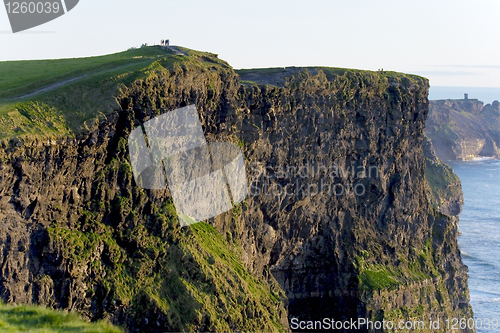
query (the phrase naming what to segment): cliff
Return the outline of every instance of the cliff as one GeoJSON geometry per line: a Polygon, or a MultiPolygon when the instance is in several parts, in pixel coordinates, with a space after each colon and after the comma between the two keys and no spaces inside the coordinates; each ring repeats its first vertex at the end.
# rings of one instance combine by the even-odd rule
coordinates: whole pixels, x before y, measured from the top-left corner
{"type": "Polygon", "coordinates": [[[427,184],[427,192],[431,206],[443,214],[452,217],[458,217],[462,210],[463,203],[463,194],[460,180],[451,167],[444,163],[437,157],[430,139],[424,136],[423,146],[424,154],[426,161],[425,177],[427,184]]]}
{"type": "Polygon", "coordinates": [[[145,58],[119,68],[96,71],[79,82],[17,100],[4,100],[0,112],[5,135],[0,152],[0,217],[4,224],[0,234],[3,262],[0,272],[0,296],[7,302],[40,304],[77,311],[92,320],[107,318],[132,332],[195,331],[287,331],[289,319],[320,320],[325,317],[418,320],[472,317],[468,301],[467,272],[457,247],[457,222],[432,208],[426,194],[423,134],[428,108],[428,82],[424,78],[391,72],[381,73],[333,68],[295,68],[235,71],[215,55],[183,49],[187,56],[170,54],[152,48],[121,55],[125,59],[145,58]],[[134,185],[126,143],[131,130],[160,113],[195,103],[208,141],[230,141],[243,148],[251,194],[242,204],[206,223],[180,228],[169,190],[143,190],[134,185]]]}
{"type": "MultiPolygon", "coordinates": [[[[456,243],[457,225],[455,219],[446,217],[432,210],[425,194],[425,159],[422,152],[423,131],[427,114],[427,81],[421,78],[392,73],[382,74],[322,68],[305,69],[290,68],[240,72],[243,81],[255,80],[259,83],[274,83],[277,87],[262,87],[259,107],[275,115],[276,123],[267,136],[259,134],[258,147],[271,147],[257,151],[266,159],[265,171],[256,177],[279,184],[284,188],[287,182],[307,189],[324,181],[335,189],[303,197],[269,195],[256,197],[255,210],[261,210],[265,221],[288,221],[284,224],[270,222],[279,240],[270,253],[271,270],[287,293],[290,316],[306,320],[326,317],[345,318],[365,317],[416,320],[422,317],[442,320],[453,314],[470,315],[466,285],[467,276],[456,243]],[[312,176],[293,175],[284,178],[271,172],[290,165],[298,167],[311,165],[313,170],[321,170],[321,166],[343,170],[332,179],[325,180],[321,171],[312,176]],[[350,193],[341,193],[341,187],[351,187],[350,193]],[[367,190],[356,195],[355,188],[367,190]],[[282,78],[289,69],[289,80],[282,78]],[[440,304],[439,310],[428,303],[435,304],[440,304]]],[[[258,89],[252,85],[246,89],[258,89]]]]}
{"type": "Polygon", "coordinates": [[[431,139],[438,157],[443,160],[468,160],[478,156],[499,157],[500,137],[500,103],[497,101],[483,106],[483,102],[473,99],[467,100],[444,100],[430,101],[430,111],[426,129],[426,135],[431,139]]]}

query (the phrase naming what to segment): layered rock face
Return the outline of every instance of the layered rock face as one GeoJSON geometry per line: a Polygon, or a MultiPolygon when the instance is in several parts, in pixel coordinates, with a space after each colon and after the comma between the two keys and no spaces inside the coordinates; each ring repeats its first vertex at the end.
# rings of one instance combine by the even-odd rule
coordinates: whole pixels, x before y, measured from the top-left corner
{"type": "Polygon", "coordinates": [[[483,105],[480,101],[472,99],[473,100],[439,100],[430,102],[430,112],[426,129],[426,133],[432,141],[437,154],[441,160],[468,160],[478,156],[499,157],[500,151],[500,104],[497,100],[491,104],[483,105]]]}
{"type": "Polygon", "coordinates": [[[229,66],[206,66],[211,58],[205,57],[203,66],[186,64],[148,73],[146,78],[120,90],[117,111],[83,135],[50,143],[12,139],[0,151],[0,216],[5,226],[0,232],[3,259],[0,292],[5,301],[45,304],[82,313],[90,319],[109,318],[133,331],[163,332],[167,330],[252,331],[288,330],[288,319],[319,320],[325,317],[342,319],[364,317],[376,320],[432,320],[473,316],[468,302],[467,273],[457,246],[457,222],[432,208],[426,194],[423,134],[428,108],[428,82],[423,78],[393,73],[385,74],[330,68],[262,70],[241,72],[241,80],[229,66]],[[134,185],[125,142],[131,130],[160,113],[195,103],[208,141],[228,141],[238,144],[244,152],[251,195],[240,205],[206,223],[179,228],[169,191],[143,190],[134,185]]]}
{"type": "MultiPolygon", "coordinates": [[[[423,131],[427,114],[427,82],[419,78],[369,76],[359,73],[337,73],[324,69],[317,75],[310,69],[297,77],[296,69],[290,69],[294,78],[284,82],[282,88],[265,88],[247,87],[247,109],[246,121],[257,126],[243,131],[245,142],[251,139],[246,151],[250,161],[265,161],[253,177],[257,195],[262,188],[264,193],[250,198],[248,211],[243,214],[249,233],[245,238],[251,239],[251,230],[258,230],[254,221],[257,213],[259,224],[268,224],[276,241],[272,247],[264,243],[259,252],[269,254],[269,268],[286,291],[290,304],[290,315],[306,320],[326,317],[345,318],[367,317],[372,318],[443,319],[458,313],[471,316],[466,285],[467,275],[456,244],[456,221],[431,210],[426,197],[424,176],[425,162],[422,149],[423,131]],[[431,303],[440,304],[439,308],[427,305],[431,303]],[[299,173],[302,166],[308,175],[299,173]]],[[[274,81],[261,72],[262,80],[254,72],[252,78],[269,82],[274,81]]],[[[242,79],[248,78],[247,73],[242,73],[242,79]]]]}

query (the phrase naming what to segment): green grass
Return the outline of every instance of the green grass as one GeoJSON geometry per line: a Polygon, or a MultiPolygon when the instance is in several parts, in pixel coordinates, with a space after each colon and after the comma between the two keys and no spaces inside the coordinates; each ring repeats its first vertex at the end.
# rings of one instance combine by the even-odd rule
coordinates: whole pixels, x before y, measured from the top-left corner
{"type": "Polygon", "coordinates": [[[121,109],[116,100],[127,89],[146,80],[169,76],[169,72],[181,72],[188,67],[192,69],[212,73],[213,69],[223,68],[230,69],[229,65],[213,54],[180,48],[187,56],[174,54],[159,47],[145,47],[105,56],[87,58],[31,61],[18,61],[0,62],[0,139],[8,139],[14,137],[24,137],[30,139],[49,139],[71,136],[93,129],[103,117],[121,109]],[[65,83],[54,88],[53,84],[61,82],[65,83]],[[64,82],[74,78],[80,78],[76,81],[64,82]],[[51,86],[53,90],[40,90],[51,86]]]}
{"type": "Polygon", "coordinates": [[[7,139],[13,137],[44,138],[56,138],[75,135],[93,127],[105,116],[120,108],[116,100],[124,87],[129,87],[139,80],[144,80],[151,76],[176,69],[175,64],[197,63],[206,68],[228,65],[211,54],[187,50],[188,56],[179,56],[158,47],[145,47],[105,56],[75,59],[0,62],[0,139],[7,139]],[[77,80],[64,84],[49,91],[38,90],[75,77],[81,77],[77,80]],[[35,91],[39,91],[34,96],[22,97],[35,91]]]}
{"type": "Polygon", "coordinates": [[[370,265],[362,269],[359,275],[359,286],[361,290],[374,290],[391,289],[398,285],[404,285],[408,283],[425,280],[437,275],[438,274],[434,267],[432,261],[427,261],[427,258],[414,261],[410,263],[406,262],[402,263],[399,267],[394,267],[379,265],[370,265]],[[431,273],[425,272],[430,269],[431,273]]]}
{"type": "Polygon", "coordinates": [[[0,139],[17,136],[58,137],[76,134],[97,123],[98,119],[118,108],[115,98],[120,93],[119,86],[130,83],[144,75],[152,64],[160,59],[157,53],[162,51],[164,59],[173,57],[159,48],[144,48],[101,57],[65,60],[6,62],[0,63],[0,72],[4,71],[1,87],[6,90],[0,90],[0,139]],[[14,95],[18,96],[65,79],[87,73],[86,77],[59,87],[57,89],[26,98],[18,99],[7,99],[2,97],[14,95]],[[34,71],[31,75],[24,71],[34,71]],[[5,75],[10,70],[12,74],[5,75]]]}
{"type": "MultiPolygon", "coordinates": [[[[275,68],[240,69],[235,72],[244,78],[253,76],[259,80],[272,82],[274,76],[279,81],[283,80],[285,76],[290,77],[294,76],[296,78],[301,76],[304,71],[312,70],[313,71],[317,70],[324,73],[328,81],[333,81],[339,77],[344,77],[350,79],[356,78],[356,80],[351,82],[357,81],[371,86],[374,82],[379,82],[384,85],[383,89],[387,88],[387,82],[389,78],[404,84],[417,84],[428,85],[428,82],[426,78],[420,76],[414,75],[391,71],[378,72],[374,71],[356,69],[329,67],[324,67],[318,66],[320,67],[284,68],[281,67],[275,68]],[[292,72],[298,69],[297,73],[292,72]]],[[[243,80],[242,83],[247,84],[256,84],[256,81],[247,80],[243,80]]]]}
{"type": "Polygon", "coordinates": [[[159,48],[150,47],[131,50],[109,55],[93,57],[50,60],[16,61],[12,61],[0,62],[0,99],[9,98],[23,95],[60,81],[69,79],[94,72],[98,72],[133,63],[139,63],[147,59],[153,59],[159,56],[165,56],[166,52],[159,48]]]}
{"type": "MultiPolygon", "coordinates": [[[[121,108],[116,101],[122,92],[137,82],[169,75],[166,71],[182,73],[186,68],[207,72],[209,77],[216,70],[223,68],[228,72],[224,75],[233,74],[231,66],[218,58],[215,54],[180,48],[186,55],[176,55],[159,47],[146,47],[104,56],[74,59],[0,62],[0,139],[8,139],[14,137],[23,137],[41,139],[73,136],[96,126],[103,117],[121,108]],[[65,84],[47,91],[39,91],[57,83],[65,84]],[[70,82],[64,82],[75,77],[80,79],[70,82]],[[39,92],[35,95],[25,96],[34,92],[39,92]]],[[[349,69],[316,67],[323,74],[316,78],[307,78],[302,82],[304,74],[297,74],[298,81],[290,81],[288,85],[309,85],[311,89],[319,85],[335,87],[338,91],[339,98],[352,98],[361,85],[370,85],[375,81],[380,86],[379,93],[383,94],[389,86],[388,78],[392,78],[405,85],[411,83],[426,84],[425,79],[415,76],[392,72],[379,73],[375,72],[349,69]]],[[[281,68],[243,70],[236,71],[242,75],[246,73],[257,73],[262,76],[269,76],[274,83],[273,75],[279,75],[279,81],[285,78],[286,71],[281,68]]],[[[212,95],[221,88],[207,83],[208,90],[212,95]]]]}
{"type": "MultiPolygon", "coordinates": [[[[81,230],[71,230],[59,227],[48,228],[48,235],[64,258],[69,259],[73,266],[91,273],[99,278],[98,283],[87,275],[84,279],[90,293],[96,282],[112,294],[112,300],[124,306],[133,308],[134,319],[139,320],[152,308],[165,314],[170,327],[183,331],[195,331],[200,323],[210,318],[209,330],[214,331],[233,331],[237,329],[248,331],[284,331],[278,313],[283,295],[278,286],[253,276],[244,266],[237,252],[237,245],[228,240],[213,227],[205,223],[197,223],[180,229],[173,203],[170,199],[161,208],[154,208],[150,218],[129,228],[118,231],[99,222],[103,218],[100,214],[82,210],[80,220],[81,230]],[[133,250],[122,248],[120,244],[134,242],[133,250]],[[106,249],[105,262],[99,254],[102,245],[106,249]]],[[[125,214],[131,220],[135,200],[129,200],[117,195],[111,207],[115,216],[125,214]]],[[[113,165],[108,165],[109,172],[122,172],[113,165]]],[[[239,215],[242,206],[236,206],[234,214],[239,215]]]]}
{"type": "MultiPolygon", "coordinates": [[[[213,319],[219,317],[217,304],[214,297],[210,291],[214,287],[220,291],[219,296],[226,312],[230,316],[232,321],[240,325],[245,325],[245,329],[249,331],[271,331],[275,332],[283,330],[279,317],[271,309],[277,309],[281,303],[281,289],[253,276],[244,266],[237,254],[231,248],[231,244],[212,226],[204,222],[200,222],[190,226],[196,241],[185,242],[184,245],[200,265],[204,274],[212,281],[206,286],[197,282],[182,280],[195,299],[204,304],[204,310],[210,314],[213,319]]],[[[229,326],[225,320],[219,320],[214,323],[215,331],[233,331],[234,327],[229,326]]]]}
{"type": "Polygon", "coordinates": [[[388,269],[385,267],[374,267],[376,266],[366,269],[360,274],[359,279],[362,289],[373,290],[388,289],[401,283],[395,275],[388,269]]]}
{"type": "Polygon", "coordinates": [[[374,256],[367,251],[363,251],[362,255],[356,257],[355,265],[359,271],[358,282],[359,280],[359,289],[373,291],[373,290],[392,289],[397,286],[424,280],[439,276],[439,273],[435,266],[433,256],[433,251],[431,239],[428,239],[423,245],[421,250],[415,249],[414,254],[408,258],[402,255],[399,256],[400,263],[394,266],[386,265],[382,265],[375,263],[366,263],[365,260],[374,256]]]}
{"type": "Polygon", "coordinates": [[[109,323],[103,321],[95,323],[89,323],[82,320],[74,313],[66,313],[42,307],[30,306],[23,305],[19,306],[0,304],[0,331],[7,333],[27,332],[34,333],[54,333],[58,332],[91,333],[119,333],[124,331],[119,328],[113,326],[109,323]]]}

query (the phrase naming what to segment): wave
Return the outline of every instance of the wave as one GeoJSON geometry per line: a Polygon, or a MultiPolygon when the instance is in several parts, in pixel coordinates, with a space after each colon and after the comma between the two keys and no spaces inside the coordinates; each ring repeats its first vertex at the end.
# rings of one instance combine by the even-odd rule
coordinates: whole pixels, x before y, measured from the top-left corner
{"type": "Polygon", "coordinates": [[[479,266],[484,268],[482,269],[488,269],[488,271],[493,270],[491,269],[498,270],[500,274],[500,264],[498,261],[497,263],[489,261],[486,261],[478,256],[474,256],[467,253],[462,252],[462,257],[464,260],[466,265],[470,266],[474,265],[479,266]]]}
{"type": "Polygon", "coordinates": [[[471,301],[474,303],[479,304],[492,303],[496,303],[500,302],[500,293],[486,291],[482,290],[474,289],[470,289],[471,295],[471,301]]]}
{"type": "Polygon", "coordinates": [[[461,253],[462,258],[469,258],[473,259],[473,257],[467,253],[463,251],[460,251],[461,253]]]}

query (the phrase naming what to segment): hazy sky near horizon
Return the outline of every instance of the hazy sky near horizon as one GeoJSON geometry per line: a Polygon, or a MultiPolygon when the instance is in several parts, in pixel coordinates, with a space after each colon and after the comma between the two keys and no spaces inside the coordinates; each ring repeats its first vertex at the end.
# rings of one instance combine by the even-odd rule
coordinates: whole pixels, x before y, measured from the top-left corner
{"type": "Polygon", "coordinates": [[[12,34],[5,9],[0,9],[0,60],[43,59],[94,56],[118,52],[143,43],[156,44],[169,37],[171,44],[216,53],[235,68],[279,67],[288,66],[332,66],[376,70],[380,68],[422,75],[430,78],[431,86],[500,87],[500,0],[465,1],[461,0],[380,1],[370,0],[339,1],[333,0],[150,0],[141,1],[123,0],[81,0],[74,9],[58,19],[24,32],[12,34]]]}

